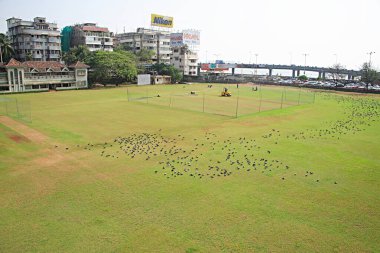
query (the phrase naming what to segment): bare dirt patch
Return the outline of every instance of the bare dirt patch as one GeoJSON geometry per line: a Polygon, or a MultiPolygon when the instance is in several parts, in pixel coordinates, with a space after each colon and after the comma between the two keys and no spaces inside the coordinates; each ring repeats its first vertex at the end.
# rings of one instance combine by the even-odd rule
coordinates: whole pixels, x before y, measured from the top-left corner
{"type": "Polygon", "coordinates": [[[21,135],[7,134],[8,138],[12,140],[17,143],[21,143],[30,142],[30,140],[25,137],[21,135]]]}
{"type": "Polygon", "coordinates": [[[30,127],[25,125],[6,116],[0,116],[0,123],[3,124],[8,127],[15,131],[27,139],[28,139],[33,142],[38,143],[44,142],[48,139],[47,136],[41,133],[34,129],[30,128],[30,127]]]}

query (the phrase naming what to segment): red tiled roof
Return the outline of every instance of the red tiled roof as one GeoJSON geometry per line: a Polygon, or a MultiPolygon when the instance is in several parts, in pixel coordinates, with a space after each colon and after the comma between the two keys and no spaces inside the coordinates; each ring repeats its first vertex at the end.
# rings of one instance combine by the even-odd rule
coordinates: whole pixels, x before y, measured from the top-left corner
{"type": "Polygon", "coordinates": [[[24,64],[23,65],[30,68],[64,68],[65,66],[65,65],[59,62],[55,61],[26,61],[22,63],[24,64]]]}
{"type": "Polygon", "coordinates": [[[97,27],[93,26],[83,26],[82,29],[83,31],[96,32],[109,32],[108,28],[97,27]]]}
{"type": "Polygon", "coordinates": [[[91,67],[79,61],[78,61],[74,64],[72,64],[68,67],[73,68],[89,68],[91,67]]]}
{"type": "Polygon", "coordinates": [[[22,67],[23,65],[22,63],[12,58],[8,63],[8,64],[5,65],[5,67],[22,67]]]}
{"type": "Polygon", "coordinates": [[[65,67],[65,65],[59,62],[53,61],[26,61],[22,63],[23,66],[32,69],[36,69],[41,72],[41,71],[45,71],[50,68],[51,69],[55,71],[61,71],[61,69],[65,67]]]}

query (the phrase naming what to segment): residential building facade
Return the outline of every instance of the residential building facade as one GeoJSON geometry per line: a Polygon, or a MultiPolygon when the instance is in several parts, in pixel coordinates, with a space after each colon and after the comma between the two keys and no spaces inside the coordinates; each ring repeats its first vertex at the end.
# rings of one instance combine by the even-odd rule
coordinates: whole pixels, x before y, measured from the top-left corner
{"type": "Polygon", "coordinates": [[[136,52],[140,51],[141,49],[145,49],[150,50],[154,52],[152,59],[153,63],[159,63],[170,64],[170,57],[172,52],[170,45],[170,34],[169,32],[154,30],[150,29],[138,28],[136,32],[124,33],[115,35],[116,45],[122,45],[126,48],[129,48],[131,51],[136,52]]]}
{"type": "Polygon", "coordinates": [[[87,46],[90,51],[100,51],[98,50],[107,51],[113,51],[113,37],[111,32],[105,27],[100,27],[93,23],[85,23],[83,24],[78,24],[73,26],[65,27],[62,32],[62,43],[64,52],[68,51],[70,48],[80,46],[78,45],[83,45],[87,46]]]}
{"type": "Polygon", "coordinates": [[[183,71],[183,75],[194,76],[198,75],[198,57],[197,53],[190,50],[187,45],[182,46],[174,47],[172,49],[171,61],[169,62],[175,67],[183,71]]]}
{"type": "Polygon", "coordinates": [[[7,25],[8,29],[7,34],[12,44],[12,46],[15,52],[15,58],[21,61],[31,60],[34,61],[60,61],[61,57],[61,35],[56,23],[47,23],[45,17],[37,17],[32,21],[27,21],[17,18],[11,18],[7,19],[7,25]]]}
{"type": "Polygon", "coordinates": [[[200,32],[196,30],[184,30],[181,32],[171,33],[170,37],[171,41],[170,42],[172,49],[171,64],[182,71],[184,75],[196,76],[198,71],[198,56],[197,52],[199,48],[200,42],[200,32]]]}
{"type": "Polygon", "coordinates": [[[79,62],[70,66],[66,66],[60,62],[50,61],[32,61],[20,62],[12,58],[6,65],[0,65],[0,93],[19,92],[47,91],[50,90],[82,89],[88,87],[87,74],[87,70],[89,66],[79,62]]]}

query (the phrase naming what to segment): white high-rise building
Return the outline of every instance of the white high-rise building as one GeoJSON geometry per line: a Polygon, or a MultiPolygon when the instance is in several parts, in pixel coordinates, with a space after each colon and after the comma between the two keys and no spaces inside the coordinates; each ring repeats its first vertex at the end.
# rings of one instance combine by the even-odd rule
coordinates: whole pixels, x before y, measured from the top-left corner
{"type": "Polygon", "coordinates": [[[7,34],[10,39],[15,52],[15,58],[22,61],[30,60],[37,61],[59,61],[61,57],[61,35],[56,23],[47,23],[45,17],[37,17],[32,21],[26,21],[15,17],[7,19],[7,25],[8,29],[7,34]]]}
{"type": "Polygon", "coordinates": [[[103,27],[99,27],[94,23],[85,23],[83,24],[79,24],[72,27],[70,42],[70,47],[76,47],[80,45],[85,45],[91,51],[97,51],[101,50],[106,51],[113,51],[113,40],[112,35],[107,28],[103,27]]]}
{"type": "Polygon", "coordinates": [[[189,49],[187,45],[182,46],[174,47],[172,49],[171,64],[177,68],[183,71],[183,75],[191,75],[195,76],[197,75],[198,57],[197,53],[194,52],[189,49]]]}
{"type": "Polygon", "coordinates": [[[152,59],[153,63],[159,63],[170,64],[170,57],[172,52],[170,46],[170,34],[169,32],[154,30],[150,29],[138,28],[136,32],[133,32],[118,34],[115,35],[115,45],[122,45],[126,48],[129,48],[131,51],[136,52],[140,51],[141,49],[145,49],[150,50],[154,52],[152,59]]]}
{"type": "Polygon", "coordinates": [[[185,30],[179,33],[171,33],[171,45],[172,49],[171,64],[182,71],[184,75],[194,75],[192,76],[198,75],[198,56],[197,51],[200,44],[200,32],[196,30],[185,30]]]}

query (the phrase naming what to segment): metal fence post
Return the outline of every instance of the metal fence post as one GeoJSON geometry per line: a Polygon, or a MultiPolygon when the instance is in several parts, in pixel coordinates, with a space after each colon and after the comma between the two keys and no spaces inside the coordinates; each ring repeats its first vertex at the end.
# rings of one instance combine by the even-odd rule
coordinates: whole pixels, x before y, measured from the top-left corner
{"type": "Polygon", "coordinates": [[[283,107],[284,93],[284,91],[282,91],[281,102],[281,110],[283,107]]]}
{"type": "Polygon", "coordinates": [[[17,113],[17,117],[20,118],[20,114],[19,109],[18,102],[17,98],[15,98],[15,102],[17,113]]]}
{"type": "Polygon", "coordinates": [[[260,99],[259,108],[259,112],[261,112],[262,98],[262,89],[261,91],[262,87],[260,83],[260,99]]]}
{"type": "Polygon", "coordinates": [[[301,92],[301,88],[299,88],[299,92],[298,101],[298,105],[300,105],[300,100],[301,92]]]}
{"type": "Polygon", "coordinates": [[[235,115],[236,114],[235,116],[237,119],[238,115],[238,111],[239,101],[240,95],[240,91],[238,88],[238,94],[236,106],[236,111],[235,115]]]}
{"type": "Polygon", "coordinates": [[[205,93],[203,93],[203,114],[205,111],[205,93]]]}
{"type": "Polygon", "coordinates": [[[5,100],[5,111],[7,116],[9,116],[8,113],[8,102],[9,101],[5,100]]]}

